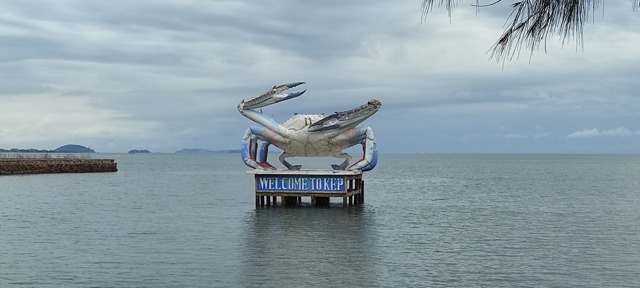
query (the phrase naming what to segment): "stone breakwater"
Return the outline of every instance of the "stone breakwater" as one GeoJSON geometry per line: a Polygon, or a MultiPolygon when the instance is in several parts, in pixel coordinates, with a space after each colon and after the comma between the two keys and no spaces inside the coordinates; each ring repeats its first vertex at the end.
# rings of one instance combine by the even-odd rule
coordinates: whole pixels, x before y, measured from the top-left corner
{"type": "Polygon", "coordinates": [[[0,159],[0,175],[36,174],[63,173],[80,173],[103,172],[117,172],[117,163],[112,159],[40,159],[16,158],[14,159],[0,159]]]}

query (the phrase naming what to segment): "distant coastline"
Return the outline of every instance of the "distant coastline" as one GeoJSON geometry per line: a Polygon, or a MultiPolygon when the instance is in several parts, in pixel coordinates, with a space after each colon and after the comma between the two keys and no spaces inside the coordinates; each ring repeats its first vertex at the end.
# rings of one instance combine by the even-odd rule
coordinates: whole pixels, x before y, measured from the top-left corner
{"type": "MultiPolygon", "coordinates": [[[[98,153],[91,148],[80,145],[74,144],[67,144],[52,150],[43,149],[27,148],[16,148],[6,149],[0,148],[0,153],[98,153]]],[[[240,153],[240,149],[212,150],[201,148],[186,148],[173,152],[177,154],[235,154],[240,153]]],[[[145,149],[134,149],[129,151],[125,153],[132,154],[144,154],[155,153],[145,149]]]]}
{"type": "Polygon", "coordinates": [[[81,145],[71,144],[67,144],[52,150],[38,149],[31,148],[27,149],[16,148],[8,149],[9,150],[0,148],[0,152],[9,153],[97,153],[92,149],[81,145]]]}

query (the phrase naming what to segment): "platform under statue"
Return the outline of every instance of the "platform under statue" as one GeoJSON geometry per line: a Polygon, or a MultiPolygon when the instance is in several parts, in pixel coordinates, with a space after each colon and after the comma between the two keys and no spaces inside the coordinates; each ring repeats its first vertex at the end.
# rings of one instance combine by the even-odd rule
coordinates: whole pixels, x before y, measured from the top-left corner
{"type": "Polygon", "coordinates": [[[269,146],[273,144],[284,152],[279,157],[280,162],[290,170],[300,170],[301,165],[293,165],[286,160],[290,157],[319,157],[328,156],[345,159],[340,163],[332,165],[333,170],[352,170],[367,171],[373,169],[377,163],[377,156],[376,142],[373,131],[370,127],[361,128],[357,126],[377,112],[381,106],[381,102],[375,99],[370,100],[362,106],[342,112],[336,112],[330,115],[318,114],[295,114],[283,123],[279,123],[263,114],[261,110],[257,109],[302,95],[306,90],[286,93],[289,89],[303,85],[306,82],[297,82],[276,86],[259,96],[249,99],[242,100],[237,107],[241,114],[260,125],[248,128],[242,140],[241,156],[247,166],[259,170],[277,170],[267,160],[269,146]],[[352,164],[352,156],[343,151],[348,148],[359,144],[363,146],[363,154],[361,159],[352,164]]]}

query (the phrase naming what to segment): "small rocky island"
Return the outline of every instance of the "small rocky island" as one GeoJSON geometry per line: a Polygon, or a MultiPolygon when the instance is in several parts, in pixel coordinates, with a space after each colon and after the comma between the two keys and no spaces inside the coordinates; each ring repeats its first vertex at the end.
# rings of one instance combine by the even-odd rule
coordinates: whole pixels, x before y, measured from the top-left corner
{"type": "Polygon", "coordinates": [[[95,153],[94,150],[80,145],[68,144],[52,150],[22,149],[13,148],[8,150],[0,149],[0,175],[40,174],[59,173],[79,173],[102,172],[117,172],[117,163],[112,159],[92,159],[90,154],[95,153]]]}

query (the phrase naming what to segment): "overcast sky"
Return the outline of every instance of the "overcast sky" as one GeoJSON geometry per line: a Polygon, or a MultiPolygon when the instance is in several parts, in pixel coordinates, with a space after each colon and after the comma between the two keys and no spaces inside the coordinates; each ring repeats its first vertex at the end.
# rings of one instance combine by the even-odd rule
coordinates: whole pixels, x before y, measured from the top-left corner
{"type": "Polygon", "coordinates": [[[363,124],[373,127],[381,153],[640,153],[640,12],[633,12],[629,1],[607,1],[604,14],[600,8],[584,30],[584,49],[576,48],[575,41],[564,44],[556,36],[530,58],[527,52],[504,66],[489,59],[487,52],[502,31],[511,1],[477,12],[468,5],[476,1],[463,1],[449,19],[445,9],[437,9],[422,23],[420,1],[349,1],[267,0],[259,1],[159,0],[115,1],[80,0],[51,1],[3,0],[0,4],[0,148],[24,148],[53,149],[69,143],[91,147],[98,152],[126,152],[132,149],[147,149],[153,152],[173,152],[183,148],[238,149],[242,135],[251,122],[235,110],[240,99],[256,96],[276,84],[306,80],[307,94],[263,109],[264,113],[281,122],[293,113],[328,113],[354,108],[375,97],[383,103],[382,109],[363,124]]]}

